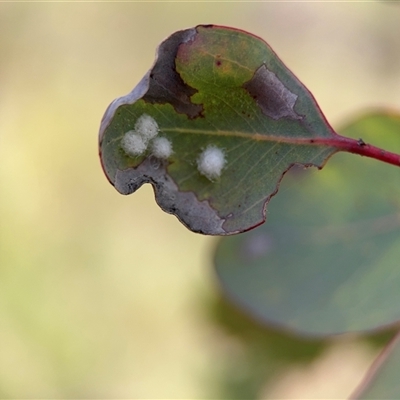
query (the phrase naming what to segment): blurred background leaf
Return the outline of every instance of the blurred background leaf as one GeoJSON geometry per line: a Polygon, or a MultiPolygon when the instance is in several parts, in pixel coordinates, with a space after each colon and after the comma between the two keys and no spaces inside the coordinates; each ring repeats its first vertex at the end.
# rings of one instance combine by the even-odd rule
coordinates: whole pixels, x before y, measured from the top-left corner
{"type": "Polygon", "coordinates": [[[294,335],[293,332],[278,330],[271,325],[261,324],[236,308],[222,296],[203,300],[208,306],[208,320],[219,329],[214,334],[220,341],[214,349],[215,353],[220,356],[216,362],[214,371],[208,382],[215,382],[219,390],[216,397],[230,399],[277,398],[347,398],[358,382],[363,378],[368,366],[381,350],[396,334],[396,328],[367,335],[343,335],[327,338],[307,338],[294,335]]]}
{"type": "MultiPolygon", "coordinates": [[[[5,398],[47,397],[160,398],[216,398],[235,377],[236,369],[226,367],[231,359],[230,334],[225,325],[205,316],[211,306],[204,298],[214,298],[216,290],[210,257],[215,240],[189,233],[174,217],[162,213],[155,204],[151,189],[144,187],[134,196],[124,197],[116,193],[104,178],[97,155],[97,135],[101,117],[110,100],[129,92],[153,63],[155,47],[172,32],[202,23],[229,25],[252,32],[266,40],[282,59],[315,96],[329,121],[336,127],[351,115],[366,107],[400,105],[400,69],[398,8],[378,3],[197,3],[49,3],[0,3],[0,383],[0,395],[5,398]]],[[[311,381],[317,382],[318,371],[323,371],[325,393],[347,379],[355,386],[375,353],[355,338],[349,340],[351,350],[340,342],[332,349],[333,355],[346,350],[347,377],[332,372],[338,367],[333,358],[316,357],[308,372],[311,381]],[[322,369],[319,359],[327,360],[322,369]]],[[[302,394],[296,379],[289,368],[283,368],[274,379],[302,394]]],[[[272,383],[263,389],[262,397],[278,391],[272,383]]]]}
{"type": "MultiPolygon", "coordinates": [[[[400,319],[400,297],[398,289],[400,285],[399,255],[400,243],[400,172],[399,168],[344,154],[336,154],[321,172],[293,169],[285,176],[278,194],[272,199],[266,224],[242,235],[222,239],[216,253],[216,269],[222,286],[231,299],[260,320],[308,335],[324,335],[375,330],[396,322],[400,319]]],[[[395,152],[400,153],[400,115],[380,113],[361,118],[340,131],[344,136],[356,138],[361,137],[368,143],[372,143],[379,132],[379,143],[395,152]]]]}

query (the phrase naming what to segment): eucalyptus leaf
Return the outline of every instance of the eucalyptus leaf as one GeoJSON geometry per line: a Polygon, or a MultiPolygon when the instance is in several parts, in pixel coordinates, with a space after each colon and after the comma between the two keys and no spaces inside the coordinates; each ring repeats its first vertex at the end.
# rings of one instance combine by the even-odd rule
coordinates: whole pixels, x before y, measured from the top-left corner
{"type": "Polygon", "coordinates": [[[338,137],[326,121],[312,95],[286,67],[268,45],[261,38],[237,29],[211,25],[204,25],[174,33],[159,46],[155,64],[131,93],[114,101],[104,115],[100,129],[99,142],[102,166],[110,182],[122,194],[131,194],[146,182],[153,185],[158,204],[166,211],[175,215],[191,230],[206,234],[226,235],[246,231],[264,222],[266,215],[266,204],[277,191],[283,175],[295,164],[322,167],[328,158],[338,150],[332,143],[338,137]]]}

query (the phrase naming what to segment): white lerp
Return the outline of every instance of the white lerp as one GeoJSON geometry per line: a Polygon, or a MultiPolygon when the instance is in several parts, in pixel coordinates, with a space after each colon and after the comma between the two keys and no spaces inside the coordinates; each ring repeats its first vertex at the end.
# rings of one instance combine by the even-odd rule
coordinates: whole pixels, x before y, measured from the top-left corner
{"type": "Polygon", "coordinates": [[[147,147],[147,143],[144,141],[143,137],[135,132],[135,131],[132,130],[125,133],[121,141],[121,145],[123,149],[128,155],[132,156],[136,156],[141,155],[145,151],[147,147]]]}
{"type": "Polygon", "coordinates": [[[171,142],[166,138],[164,137],[156,137],[152,142],[152,154],[156,157],[162,159],[166,159],[170,157],[173,151],[171,142]]]}
{"type": "Polygon", "coordinates": [[[215,146],[210,145],[201,153],[197,161],[198,171],[207,178],[212,181],[220,177],[222,170],[225,166],[226,162],[225,156],[223,150],[215,146]]]}
{"type": "Polygon", "coordinates": [[[138,119],[135,125],[135,131],[140,135],[141,135],[145,142],[147,142],[154,138],[158,134],[159,130],[158,124],[157,123],[154,118],[146,114],[142,114],[138,119]]]}

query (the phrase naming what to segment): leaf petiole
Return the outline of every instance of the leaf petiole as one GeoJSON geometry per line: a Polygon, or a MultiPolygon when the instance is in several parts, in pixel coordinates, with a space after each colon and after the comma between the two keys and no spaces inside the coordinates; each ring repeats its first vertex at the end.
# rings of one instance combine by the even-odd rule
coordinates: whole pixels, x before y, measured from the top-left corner
{"type": "Polygon", "coordinates": [[[337,148],[337,151],[343,151],[371,158],[390,164],[400,167],[400,155],[395,153],[390,152],[372,145],[366,143],[361,139],[356,140],[356,139],[346,137],[336,134],[336,137],[333,139],[328,139],[322,138],[314,139],[314,144],[329,146],[337,148]]]}

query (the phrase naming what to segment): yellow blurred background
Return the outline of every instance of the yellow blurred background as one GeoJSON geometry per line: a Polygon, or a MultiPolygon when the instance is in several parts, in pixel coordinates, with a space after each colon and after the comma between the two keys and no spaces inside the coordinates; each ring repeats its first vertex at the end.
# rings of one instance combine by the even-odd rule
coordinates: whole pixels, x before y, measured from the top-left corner
{"type": "MultiPolygon", "coordinates": [[[[133,195],[125,197],[118,194],[107,181],[100,167],[97,152],[97,135],[102,114],[112,100],[129,92],[152,65],[156,47],[164,38],[175,31],[204,23],[227,25],[247,30],[265,39],[289,67],[314,94],[328,119],[336,128],[362,110],[382,106],[400,109],[400,6],[388,3],[149,2],[114,2],[0,3],[0,398],[217,398],[223,396],[220,382],[233,358],[245,360],[242,345],[209,316],[207,308],[219,295],[212,267],[212,252],[217,239],[189,233],[175,218],[160,211],[154,201],[151,188],[145,186],[133,195]]],[[[326,370],[338,363],[337,357],[327,366],[321,360],[344,351],[350,371],[346,376],[327,374],[322,395],[317,395],[319,387],[304,388],[288,373],[272,371],[280,376],[276,385],[271,383],[260,390],[258,398],[278,397],[346,396],[358,381],[373,356],[373,351],[361,344],[354,344],[348,352],[349,338],[319,358],[326,370]]],[[[309,372],[313,382],[318,382],[313,366],[309,372]]]]}

